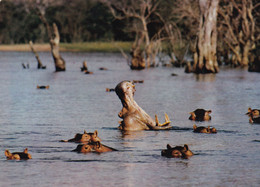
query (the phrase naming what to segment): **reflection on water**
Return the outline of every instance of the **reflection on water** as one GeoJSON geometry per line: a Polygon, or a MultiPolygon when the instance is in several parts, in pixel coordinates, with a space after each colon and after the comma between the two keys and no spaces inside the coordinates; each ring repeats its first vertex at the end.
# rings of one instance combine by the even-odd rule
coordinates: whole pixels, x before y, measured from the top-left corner
{"type": "Polygon", "coordinates": [[[200,74],[196,75],[193,76],[195,76],[197,81],[202,82],[214,82],[216,77],[216,74],[200,74]]]}
{"type": "Polygon", "coordinates": [[[260,77],[258,73],[250,73],[245,70],[239,69],[231,70],[223,67],[218,74],[201,75],[185,74],[183,69],[161,67],[138,71],[131,71],[120,54],[86,53],[66,53],[62,54],[67,63],[67,72],[54,73],[54,66],[50,54],[45,52],[39,54],[43,63],[47,65],[47,70],[38,70],[33,54],[22,52],[0,52],[0,153],[0,167],[2,168],[0,178],[0,186],[150,186],[258,186],[260,182],[259,175],[259,125],[252,125],[248,123],[248,118],[245,114],[248,107],[260,108],[258,100],[260,93],[260,77]],[[114,88],[121,80],[144,80],[144,84],[136,84],[135,100],[151,116],[157,114],[160,119],[166,111],[172,122],[173,129],[166,131],[156,131],[122,132],[117,129],[119,119],[117,115],[122,107],[120,101],[114,92],[106,92],[104,88],[114,88]],[[99,136],[105,145],[118,149],[120,151],[101,154],[79,154],[71,151],[78,145],[74,143],[63,143],[58,141],[84,131],[91,132],[98,130],[99,136]],[[208,122],[195,122],[199,126],[213,126],[218,130],[218,134],[198,134],[192,132],[193,121],[188,120],[189,113],[197,108],[212,109],[212,120],[208,122]],[[161,157],[161,150],[166,148],[167,143],[173,146],[188,144],[190,149],[194,152],[194,156],[186,160],[177,158],[173,159],[161,157]],[[3,150],[22,151],[26,146],[33,159],[26,161],[6,161],[3,150]],[[87,75],[81,72],[80,68],[85,59],[88,63],[89,70],[93,71],[93,75],[87,75]],[[49,90],[37,90],[35,85],[51,85],[49,90]],[[23,69],[21,63],[30,64],[30,69],[23,69]],[[106,67],[108,71],[100,71],[99,67],[106,67]],[[179,76],[171,76],[172,72],[179,76]]]}

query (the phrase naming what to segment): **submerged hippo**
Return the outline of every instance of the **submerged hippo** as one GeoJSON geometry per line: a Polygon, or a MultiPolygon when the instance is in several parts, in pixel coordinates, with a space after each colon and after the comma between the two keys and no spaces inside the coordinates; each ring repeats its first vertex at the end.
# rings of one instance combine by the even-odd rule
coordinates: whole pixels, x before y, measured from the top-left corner
{"type": "Polygon", "coordinates": [[[193,155],[193,152],[189,150],[189,148],[187,144],[186,143],[183,147],[181,146],[171,147],[168,143],[167,145],[167,149],[161,151],[161,155],[169,158],[188,158],[193,155]]]}
{"type": "Polygon", "coordinates": [[[61,142],[68,142],[83,143],[96,142],[100,142],[101,140],[98,136],[98,132],[96,129],[94,133],[87,133],[84,129],[84,133],[83,134],[77,133],[74,137],[74,138],[67,140],[61,140],[61,142]]]}
{"type": "Polygon", "coordinates": [[[49,85],[45,86],[43,85],[41,86],[37,85],[37,89],[49,89],[50,86],[49,85]]]}
{"type": "Polygon", "coordinates": [[[250,117],[249,122],[251,123],[255,123],[260,124],[260,117],[254,118],[250,117]]]}
{"type": "Polygon", "coordinates": [[[214,127],[210,128],[210,126],[206,127],[201,126],[197,127],[194,123],[193,128],[193,132],[200,133],[217,133],[217,131],[214,127]]]}
{"type": "Polygon", "coordinates": [[[245,114],[249,116],[249,122],[252,123],[260,123],[260,110],[258,109],[254,109],[248,108],[248,112],[245,114]]]}
{"type": "Polygon", "coordinates": [[[94,142],[96,143],[81,144],[76,147],[76,149],[72,150],[79,153],[91,153],[89,152],[96,153],[101,153],[105,152],[118,151],[115,149],[102,144],[99,142],[94,142]]]}
{"type": "Polygon", "coordinates": [[[246,115],[251,116],[254,118],[259,117],[260,117],[260,110],[258,109],[254,109],[248,108],[248,113],[247,111],[246,115]]]}
{"type": "Polygon", "coordinates": [[[170,126],[170,122],[169,118],[167,114],[165,114],[165,123],[161,124],[158,122],[158,118],[155,114],[155,120],[150,117],[135,101],[134,99],[135,87],[131,81],[122,81],[116,86],[115,90],[123,106],[122,110],[119,112],[118,116],[123,119],[120,123],[119,129],[124,130],[136,131],[137,130],[161,130],[173,128],[170,126]]]}
{"type": "Polygon", "coordinates": [[[191,120],[196,121],[207,121],[211,120],[211,116],[209,115],[212,111],[211,110],[197,109],[194,111],[189,113],[192,115],[188,118],[191,120]]]}
{"type": "Polygon", "coordinates": [[[32,158],[30,154],[29,155],[28,150],[27,148],[22,152],[16,152],[10,153],[10,152],[9,150],[5,150],[5,156],[6,156],[8,160],[25,160],[30,159],[32,158]]]}

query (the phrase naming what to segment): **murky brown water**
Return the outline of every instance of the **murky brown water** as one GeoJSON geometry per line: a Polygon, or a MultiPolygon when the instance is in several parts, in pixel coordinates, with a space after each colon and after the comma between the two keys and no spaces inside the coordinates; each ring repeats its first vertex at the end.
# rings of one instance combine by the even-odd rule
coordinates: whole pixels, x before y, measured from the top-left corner
{"type": "Polygon", "coordinates": [[[62,53],[67,62],[67,71],[55,73],[52,58],[49,53],[40,53],[43,64],[48,66],[46,70],[37,70],[36,62],[32,53],[22,52],[0,52],[0,186],[260,186],[260,180],[260,143],[260,125],[249,125],[246,113],[248,107],[260,108],[260,74],[238,69],[234,70],[222,69],[217,75],[207,75],[197,76],[183,73],[183,69],[175,69],[162,67],[140,71],[131,71],[120,54],[84,53],[62,53]],[[117,129],[119,119],[116,114],[122,109],[120,101],[114,92],[105,92],[105,88],[114,88],[121,80],[144,80],[144,84],[137,84],[135,98],[138,104],[151,116],[157,113],[162,122],[164,112],[167,112],[175,129],[168,131],[146,131],[123,134],[117,129]],[[71,138],[75,134],[84,130],[92,132],[97,129],[103,143],[120,151],[101,154],[79,154],[70,151],[76,148],[76,144],[59,142],[59,140],[71,138]],[[193,122],[188,120],[189,113],[197,108],[212,109],[212,122],[195,123],[198,125],[213,126],[218,130],[218,134],[196,134],[192,132],[193,122]],[[196,155],[187,160],[161,157],[160,152],[165,149],[167,142],[173,146],[187,144],[196,155]],[[27,146],[33,158],[27,161],[7,161],[4,155],[4,150],[21,151],[27,146]],[[89,69],[94,75],[87,75],[80,72],[83,60],[87,60],[89,69]],[[36,90],[36,85],[50,85],[50,90],[36,90]],[[22,69],[21,63],[30,64],[30,69],[22,69]],[[98,67],[107,67],[108,71],[100,71],[98,67]],[[179,76],[170,76],[174,72],[179,76]]]}

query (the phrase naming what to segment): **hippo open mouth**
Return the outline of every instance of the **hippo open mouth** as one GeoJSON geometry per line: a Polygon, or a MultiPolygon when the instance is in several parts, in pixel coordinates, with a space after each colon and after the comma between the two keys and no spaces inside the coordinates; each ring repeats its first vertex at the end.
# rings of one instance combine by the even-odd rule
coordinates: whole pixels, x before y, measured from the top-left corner
{"type": "Polygon", "coordinates": [[[119,129],[124,130],[133,130],[131,131],[138,130],[164,130],[172,128],[169,118],[167,114],[165,114],[165,122],[161,125],[158,120],[157,115],[155,115],[155,120],[150,117],[135,101],[134,99],[134,95],[135,91],[136,91],[135,86],[131,81],[122,81],[116,86],[115,90],[123,106],[122,110],[119,112],[118,116],[123,119],[120,123],[119,129]]]}

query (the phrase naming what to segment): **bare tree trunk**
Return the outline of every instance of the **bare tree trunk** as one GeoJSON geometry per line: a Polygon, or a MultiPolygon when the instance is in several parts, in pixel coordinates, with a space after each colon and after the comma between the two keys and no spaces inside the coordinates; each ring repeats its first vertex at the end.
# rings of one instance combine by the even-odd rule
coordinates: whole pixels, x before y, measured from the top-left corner
{"type": "Polygon", "coordinates": [[[81,68],[81,71],[88,71],[87,62],[85,61],[83,61],[83,64],[81,68]]]}
{"type": "Polygon", "coordinates": [[[45,69],[46,67],[47,66],[43,66],[40,59],[38,54],[33,47],[33,42],[31,41],[29,42],[32,52],[33,52],[38,63],[38,67],[37,65],[38,69],[45,69]]]}
{"type": "Polygon", "coordinates": [[[197,50],[194,55],[194,72],[197,73],[217,73],[219,70],[218,66],[216,53],[217,37],[216,20],[217,22],[217,12],[219,0],[201,0],[199,1],[201,14],[200,17],[200,22],[198,38],[197,43],[197,50]]]}
{"type": "Polygon", "coordinates": [[[132,56],[131,62],[130,64],[130,68],[134,70],[137,69],[135,70],[140,70],[145,68],[146,66],[145,60],[142,54],[142,52],[140,48],[141,48],[141,44],[143,43],[144,36],[142,32],[139,34],[138,32],[136,35],[135,41],[132,46],[131,56],[132,56]]]}
{"type": "Polygon", "coordinates": [[[249,62],[249,53],[251,49],[252,48],[249,40],[245,42],[247,43],[244,45],[242,57],[242,63],[241,61],[242,66],[248,66],[249,62]]]}
{"type": "Polygon", "coordinates": [[[64,59],[61,56],[59,52],[59,46],[60,38],[57,26],[54,22],[53,24],[53,28],[54,38],[50,40],[50,43],[53,57],[55,65],[56,71],[64,71],[66,70],[65,63],[64,59]]]}
{"type": "Polygon", "coordinates": [[[135,56],[132,56],[130,68],[133,70],[140,70],[145,68],[145,61],[143,57],[142,56],[141,52],[139,50],[139,54],[138,52],[135,56]]]}
{"type": "Polygon", "coordinates": [[[56,24],[54,23],[53,22],[53,27],[51,28],[47,21],[42,13],[39,13],[39,15],[45,26],[47,30],[48,35],[51,48],[51,50],[54,61],[56,72],[60,71],[64,71],[66,70],[65,61],[61,56],[59,52],[59,48],[60,38],[59,32],[56,24]]]}
{"type": "Polygon", "coordinates": [[[257,8],[259,7],[260,3],[256,1],[248,0],[243,0],[239,1],[235,0],[230,0],[225,2],[225,6],[221,6],[220,10],[218,11],[220,16],[220,24],[222,24],[223,28],[220,32],[223,36],[225,42],[233,53],[232,58],[232,62],[235,66],[239,65],[243,67],[248,65],[250,63],[249,61],[250,53],[254,48],[257,42],[260,38],[259,31],[256,23],[258,14],[257,8]]]}
{"type": "MultiPolygon", "coordinates": [[[[106,4],[115,18],[121,20],[128,18],[131,18],[131,22],[132,26],[128,28],[136,33],[136,39],[133,45],[131,54],[132,58],[130,64],[130,69],[144,69],[145,67],[149,68],[151,65],[155,65],[155,61],[156,57],[158,51],[155,45],[152,44],[152,42],[157,42],[154,40],[149,35],[148,25],[153,19],[154,16],[157,16],[157,19],[160,20],[161,16],[159,14],[159,5],[161,1],[141,0],[130,0],[126,1],[110,0],[100,0],[105,4],[106,4]]],[[[156,39],[161,39],[157,37],[156,39]]]]}

